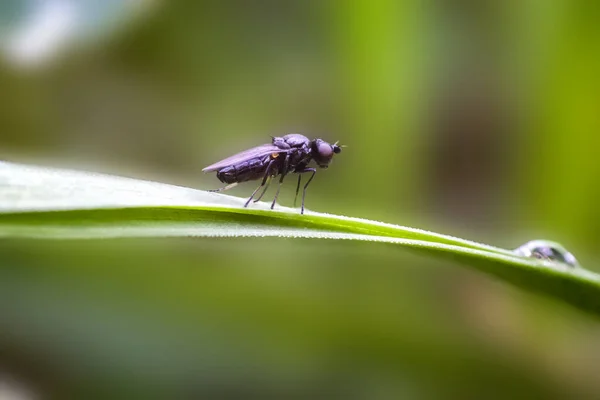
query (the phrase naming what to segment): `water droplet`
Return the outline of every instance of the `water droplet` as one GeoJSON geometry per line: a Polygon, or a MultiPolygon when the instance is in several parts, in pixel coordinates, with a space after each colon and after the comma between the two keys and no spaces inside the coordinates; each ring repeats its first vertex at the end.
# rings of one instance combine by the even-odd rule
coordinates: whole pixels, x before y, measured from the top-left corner
{"type": "Polygon", "coordinates": [[[547,261],[562,263],[570,267],[578,267],[579,265],[575,257],[561,245],[555,242],[544,240],[534,240],[529,242],[528,242],[513,251],[518,254],[527,257],[531,257],[547,261]]]}

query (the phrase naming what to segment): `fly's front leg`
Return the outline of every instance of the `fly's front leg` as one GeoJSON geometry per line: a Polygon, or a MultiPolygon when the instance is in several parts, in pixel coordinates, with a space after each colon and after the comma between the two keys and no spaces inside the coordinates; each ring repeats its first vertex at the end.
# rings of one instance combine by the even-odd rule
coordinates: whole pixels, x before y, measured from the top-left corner
{"type": "Polygon", "coordinates": [[[301,182],[301,177],[302,177],[301,173],[297,173],[299,174],[298,177],[297,187],[296,190],[294,202],[294,208],[296,208],[296,204],[299,191],[301,182]]]}
{"type": "Polygon", "coordinates": [[[250,202],[258,191],[259,189],[265,185],[268,178],[270,177],[271,169],[274,163],[274,160],[271,160],[268,165],[266,169],[265,174],[261,183],[254,191],[250,197],[245,204],[244,207],[247,207],[250,202]]]}
{"type": "Polygon", "coordinates": [[[304,170],[297,172],[299,173],[303,173],[312,172],[312,174],[307,182],[304,186],[303,193],[302,201],[301,214],[305,213],[304,212],[305,197],[307,188],[309,184],[310,184],[316,173],[316,169],[314,168],[305,168],[304,170]]]}
{"type": "Polygon", "coordinates": [[[279,183],[275,196],[271,206],[271,209],[273,209],[276,203],[276,201],[278,197],[282,183],[286,174],[287,174],[289,165],[289,159],[290,157],[288,153],[285,158],[283,164],[283,168],[279,182],[279,183]]]}

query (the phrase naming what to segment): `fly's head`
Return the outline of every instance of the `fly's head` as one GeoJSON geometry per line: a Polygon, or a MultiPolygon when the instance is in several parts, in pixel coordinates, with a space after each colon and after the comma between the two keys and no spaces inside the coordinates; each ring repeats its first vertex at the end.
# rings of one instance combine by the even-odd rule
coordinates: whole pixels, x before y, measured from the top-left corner
{"type": "Polygon", "coordinates": [[[320,168],[327,168],[332,159],[335,154],[339,154],[341,151],[341,146],[338,146],[336,141],[333,145],[321,139],[315,139],[311,141],[311,148],[312,156],[315,161],[320,168]]]}

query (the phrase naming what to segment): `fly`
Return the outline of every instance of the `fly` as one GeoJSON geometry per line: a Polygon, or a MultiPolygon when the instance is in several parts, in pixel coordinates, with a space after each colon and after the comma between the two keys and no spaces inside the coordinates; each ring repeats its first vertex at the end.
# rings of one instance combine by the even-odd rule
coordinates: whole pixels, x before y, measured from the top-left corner
{"type": "Polygon", "coordinates": [[[210,191],[215,192],[223,191],[231,188],[242,182],[262,179],[260,184],[245,203],[244,208],[253,200],[257,202],[263,197],[273,178],[280,175],[279,184],[270,209],[274,208],[285,176],[290,173],[298,173],[298,180],[294,204],[295,208],[303,173],[312,173],[304,186],[302,200],[301,214],[305,213],[304,208],[306,190],[316,173],[316,169],[308,166],[313,159],[319,168],[327,168],[334,155],[341,152],[341,147],[337,143],[331,144],[319,138],[311,140],[300,134],[289,134],[282,137],[272,137],[272,142],[249,149],[222,160],[203,169],[203,172],[209,172],[216,171],[217,178],[228,186],[210,191]],[[263,191],[255,200],[254,197],[262,187],[263,191]]]}

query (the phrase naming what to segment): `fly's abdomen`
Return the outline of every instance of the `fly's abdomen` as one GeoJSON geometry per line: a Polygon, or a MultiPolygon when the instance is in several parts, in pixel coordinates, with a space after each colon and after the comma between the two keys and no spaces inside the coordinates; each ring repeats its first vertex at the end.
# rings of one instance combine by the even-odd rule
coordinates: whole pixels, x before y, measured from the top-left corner
{"type": "MultiPolygon", "coordinates": [[[[228,184],[255,180],[263,178],[270,161],[270,156],[255,158],[226,167],[217,172],[217,178],[222,182],[228,184]]],[[[271,167],[271,172],[272,176],[277,171],[276,168],[271,167]]]]}

